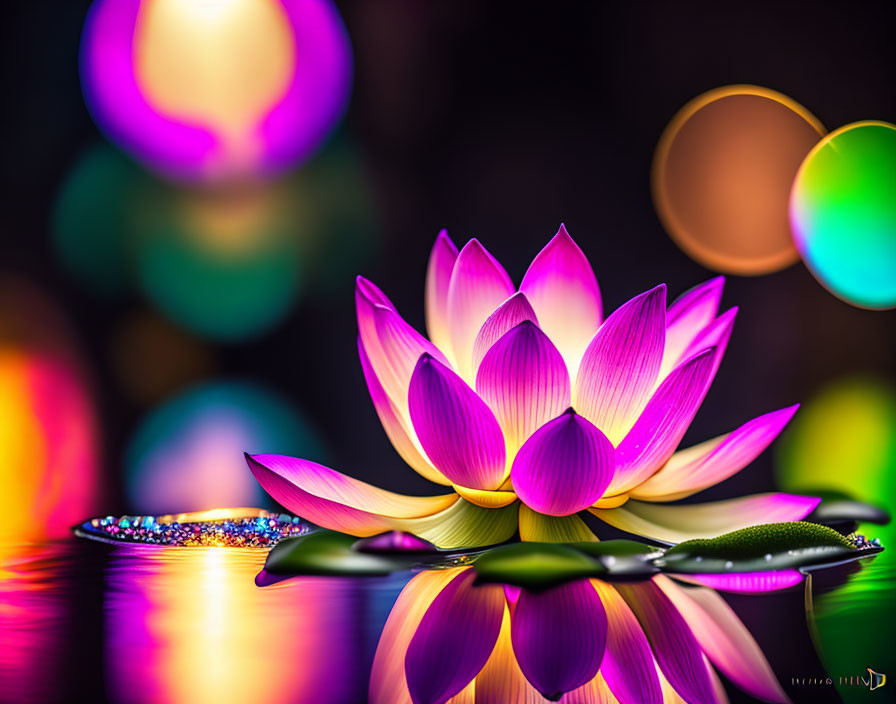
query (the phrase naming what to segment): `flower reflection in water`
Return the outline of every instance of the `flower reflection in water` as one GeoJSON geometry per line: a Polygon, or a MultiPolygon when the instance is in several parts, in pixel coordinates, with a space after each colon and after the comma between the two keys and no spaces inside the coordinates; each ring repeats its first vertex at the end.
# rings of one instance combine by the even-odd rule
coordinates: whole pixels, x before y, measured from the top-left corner
{"type": "Polygon", "coordinates": [[[271,701],[298,702],[324,701],[319,696],[326,691],[326,702],[349,704],[361,700],[367,664],[358,630],[365,619],[358,613],[366,604],[362,585],[345,579],[301,579],[266,590],[257,590],[252,579],[264,561],[264,552],[234,548],[183,548],[121,547],[113,553],[107,574],[105,658],[110,695],[115,701],[132,703],[151,702],[185,703],[271,701]]]}
{"type": "Polygon", "coordinates": [[[541,593],[497,585],[474,585],[474,572],[469,566],[417,574],[402,591],[388,619],[377,649],[370,682],[371,704],[434,704],[448,701],[481,704],[538,703],[546,699],[579,704],[614,702],[724,702],[727,696],[711,664],[747,693],[764,701],[787,702],[787,698],[754,638],[719,594],[704,587],[684,587],[661,575],[639,583],[610,584],[595,579],[574,581],[541,593]]]}
{"type": "Polygon", "coordinates": [[[12,548],[0,543],[0,701],[13,703],[47,701],[55,683],[46,674],[51,671],[58,676],[64,648],[62,634],[67,603],[67,592],[58,577],[58,565],[59,549],[54,545],[12,548]]]}

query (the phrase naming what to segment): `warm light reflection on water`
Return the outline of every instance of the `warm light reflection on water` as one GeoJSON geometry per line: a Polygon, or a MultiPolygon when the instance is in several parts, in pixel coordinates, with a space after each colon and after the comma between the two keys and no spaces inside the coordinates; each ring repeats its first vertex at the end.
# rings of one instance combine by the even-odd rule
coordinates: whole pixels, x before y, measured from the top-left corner
{"type": "Polygon", "coordinates": [[[58,579],[47,578],[58,572],[59,546],[24,548],[9,548],[0,544],[0,701],[12,703],[49,701],[56,684],[52,677],[47,677],[47,672],[57,671],[64,649],[63,627],[67,604],[65,590],[58,579]]]}
{"type": "Polygon", "coordinates": [[[369,628],[370,593],[363,582],[332,578],[302,579],[265,589],[256,588],[253,579],[264,563],[265,551],[221,548],[136,548],[116,550],[109,565],[105,606],[106,635],[105,654],[109,689],[116,701],[132,703],[172,703],[273,701],[349,703],[364,699],[367,670],[363,631],[369,628]]]}

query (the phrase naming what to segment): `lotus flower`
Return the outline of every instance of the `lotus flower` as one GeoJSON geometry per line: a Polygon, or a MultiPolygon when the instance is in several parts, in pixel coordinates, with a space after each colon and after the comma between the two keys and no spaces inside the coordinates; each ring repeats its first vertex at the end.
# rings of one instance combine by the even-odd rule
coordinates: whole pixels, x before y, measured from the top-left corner
{"type": "Polygon", "coordinates": [[[739,687],[757,699],[774,702],[788,701],[758,644],[734,612],[716,592],[707,588],[684,588],[662,575],[645,582],[613,585],[593,578],[571,582],[542,593],[495,585],[474,586],[472,567],[418,573],[405,587],[396,602],[382,632],[372,668],[369,699],[372,704],[433,704],[471,702],[490,704],[536,704],[547,699],[574,704],[622,702],[711,704],[728,701],[710,661],[739,687]]]}
{"type": "Polygon", "coordinates": [[[506,541],[518,530],[521,540],[556,542],[597,539],[579,514],[587,511],[619,529],[666,542],[713,536],[754,524],[802,519],[819,503],[817,498],[771,493],[687,506],[665,505],[717,484],[745,467],[778,435],[797,409],[795,405],[763,415],[722,436],[675,452],[718,370],[737,309],[718,314],[723,278],[715,278],[686,292],[667,308],[664,284],[631,299],[604,320],[597,280],[583,252],[562,227],[532,262],[517,291],[501,264],[474,238],[459,251],[444,231],[438,236],[429,263],[426,285],[427,340],[406,322],[383,292],[368,280],[358,277],[356,291],[360,360],[372,400],[387,434],[401,457],[422,476],[453,490],[440,496],[412,497],[388,492],[309,461],[275,455],[255,455],[247,459],[261,485],[283,506],[324,527],[364,537],[392,529],[415,533],[442,547],[472,547],[506,541]]]}

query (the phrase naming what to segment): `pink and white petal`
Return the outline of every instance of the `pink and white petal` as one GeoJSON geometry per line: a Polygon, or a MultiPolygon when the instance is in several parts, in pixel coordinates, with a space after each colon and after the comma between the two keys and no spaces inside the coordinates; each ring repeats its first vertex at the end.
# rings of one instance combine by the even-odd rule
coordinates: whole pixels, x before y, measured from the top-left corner
{"type": "Polygon", "coordinates": [[[502,337],[513,328],[526,320],[538,324],[537,318],[525,294],[518,292],[513,295],[503,303],[489,316],[478,333],[473,347],[473,361],[474,371],[478,369],[483,358],[491,347],[502,337]]]}
{"type": "Polygon", "coordinates": [[[428,608],[409,644],[405,661],[405,677],[413,704],[441,704],[467,686],[486,664],[498,640],[505,609],[504,589],[496,585],[474,586],[475,572],[469,569],[460,573],[444,587],[428,608]]]}
{"type": "Polygon", "coordinates": [[[713,321],[700,333],[686,350],[682,359],[687,359],[697,353],[708,348],[716,348],[716,354],[713,367],[707,387],[710,385],[724,357],[726,349],[732,333],[734,324],[738,311],[737,306],[726,311],[713,321]]]}
{"type": "Polygon", "coordinates": [[[588,509],[598,518],[621,530],[668,543],[678,543],[691,539],[713,537],[753,525],[801,520],[820,503],[820,498],[781,493],[763,493],[727,500],[685,505],[665,505],[631,500],[621,507],[612,509],[588,509]]]}
{"type": "Polygon", "coordinates": [[[447,367],[429,355],[425,354],[420,357],[410,382],[408,399],[411,419],[420,444],[435,467],[454,483],[475,489],[498,490],[506,476],[505,442],[498,422],[487,405],[463,380],[447,367]]]}
{"type": "Polygon", "coordinates": [[[638,419],[616,449],[616,471],[607,492],[608,496],[623,493],[640,484],[660,468],[670,457],[680,442],[704,398],[714,362],[715,350],[709,349],[696,355],[678,367],[662,382],[649,401],[638,419]]]}
{"type": "Polygon", "coordinates": [[[542,704],[543,699],[522,673],[512,648],[511,637],[511,617],[509,609],[505,603],[504,615],[498,640],[488,661],[475,679],[475,704],[542,704]]]}
{"type": "Polygon", "coordinates": [[[700,646],[716,667],[741,689],[753,696],[765,701],[785,704],[789,701],[759,645],[733,610],[717,592],[702,587],[691,588],[679,586],[662,574],[653,579],[666,595],[687,623],[700,646]]]}
{"type": "Polygon", "coordinates": [[[622,702],[640,702],[644,704],[662,704],[663,699],[654,659],[650,646],[634,614],[612,585],[596,579],[591,581],[603,604],[608,620],[608,635],[605,655],[601,667],[601,673],[615,696],[622,702]]]}
{"type": "Polygon", "coordinates": [[[418,518],[391,518],[387,520],[388,529],[409,532],[434,544],[440,548],[469,548],[490,546],[507,541],[517,532],[519,502],[498,508],[482,508],[460,497],[455,503],[440,512],[418,518]]]}
{"type": "Polygon", "coordinates": [[[443,229],[438,235],[430,255],[427,270],[425,288],[425,309],[426,327],[430,340],[450,358],[452,358],[448,312],[448,293],[451,275],[458,255],[458,249],[448,235],[447,231],[443,229]]]}
{"type": "Polygon", "coordinates": [[[615,446],[624,438],[644,408],[654,388],[663,355],[665,328],[665,285],[661,285],[630,300],[612,313],[599,329],[586,350],[579,369],[575,387],[575,405],[579,413],[596,425],[615,446]]]}
{"type": "Polygon", "coordinates": [[[598,539],[580,516],[575,514],[561,517],[545,515],[534,511],[522,503],[519,508],[519,526],[520,540],[534,542],[562,543],[579,542],[596,542],[598,539]]]}
{"type": "Polygon", "coordinates": [[[602,317],[602,303],[597,281],[590,263],[582,251],[569,235],[562,224],[557,234],[535,258],[523,278],[520,289],[527,297],[535,310],[540,326],[561,352],[567,364],[571,378],[575,378],[582,355],[601,323],[602,317]]]}
{"type": "Polygon", "coordinates": [[[666,325],[665,348],[660,376],[663,377],[685,358],[685,351],[697,335],[716,318],[724,286],[724,276],[719,276],[692,288],[681,295],[669,306],[666,316],[666,325]]]}
{"type": "Polygon", "coordinates": [[[451,338],[451,345],[459,373],[470,382],[474,381],[473,352],[474,342],[481,328],[491,314],[515,292],[511,279],[500,264],[476,239],[472,239],[461,250],[454,265],[448,291],[448,316],[451,338]]]}
{"type": "Polygon", "coordinates": [[[587,578],[560,585],[542,593],[535,593],[525,590],[520,593],[511,617],[511,636],[513,651],[526,678],[545,698],[555,701],[563,694],[578,688],[593,679],[599,670],[604,655],[607,633],[607,617],[599,596],[587,578]]]}
{"type": "Polygon", "coordinates": [[[439,513],[459,500],[456,494],[426,497],[405,496],[381,489],[313,462],[281,455],[260,454],[246,457],[250,469],[263,488],[279,503],[297,515],[322,527],[363,537],[391,530],[390,520],[397,518],[416,518],[439,513]]]}
{"type": "Polygon", "coordinates": [[[405,585],[392,608],[379,639],[372,667],[369,688],[369,704],[412,704],[405,675],[405,657],[410,643],[421,621],[432,603],[445,587],[467,568],[461,567],[442,570],[428,570],[418,573],[405,585]]]}
{"type": "Polygon", "coordinates": [[[675,453],[660,470],[631,491],[631,498],[649,501],[672,501],[689,496],[729,478],[753,461],[780,433],[798,409],[798,404],[756,418],[727,434],[675,453]]]}
{"type": "Polygon", "coordinates": [[[477,373],[476,392],[492,409],[504,433],[508,457],[512,457],[533,432],[570,406],[570,380],[563,358],[545,334],[532,321],[523,321],[498,340],[484,357],[477,373]]]}
{"type": "Polygon", "coordinates": [[[363,282],[360,277],[356,289],[356,301],[359,335],[371,366],[385,392],[404,421],[410,426],[407,408],[407,393],[409,381],[417,360],[422,353],[427,352],[447,364],[444,354],[404,321],[391,305],[378,302],[379,298],[373,293],[374,286],[369,282],[363,282]]]}
{"type": "Polygon", "coordinates": [[[559,417],[547,423],[534,433],[520,449],[512,465],[511,476],[514,489],[523,502],[537,512],[554,516],[568,516],[589,507],[602,496],[613,475],[614,452],[611,442],[592,424],[570,409],[559,417]]]}
{"type": "Polygon", "coordinates": [[[419,444],[413,430],[397,410],[380,383],[370,363],[359,336],[358,348],[362,369],[374,407],[390,441],[404,461],[425,478],[442,485],[451,485],[450,481],[432,466],[419,444]]]}
{"type": "Polygon", "coordinates": [[[677,692],[690,704],[707,704],[717,701],[714,685],[700,647],[687,624],[665,593],[652,581],[628,584],[620,583],[615,587],[637,619],[643,632],[647,638],[662,672],[677,692]]]}

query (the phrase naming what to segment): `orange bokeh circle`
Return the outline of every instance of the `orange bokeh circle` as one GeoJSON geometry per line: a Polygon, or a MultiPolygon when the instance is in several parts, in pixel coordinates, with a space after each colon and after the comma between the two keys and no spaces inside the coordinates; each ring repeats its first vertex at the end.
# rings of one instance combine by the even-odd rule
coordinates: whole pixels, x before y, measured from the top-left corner
{"type": "Polygon", "coordinates": [[[783,94],[760,86],[734,85],[711,90],[686,104],[668,124],[657,146],[652,167],[652,189],[655,208],[669,235],[688,255],[709,268],[726,273],[745,275],[767,274],[793,264],[800,259],[789,232],[788,203],[793,180],[805,156],[826,133],[824,126],[806,109],[783,94]]]}

